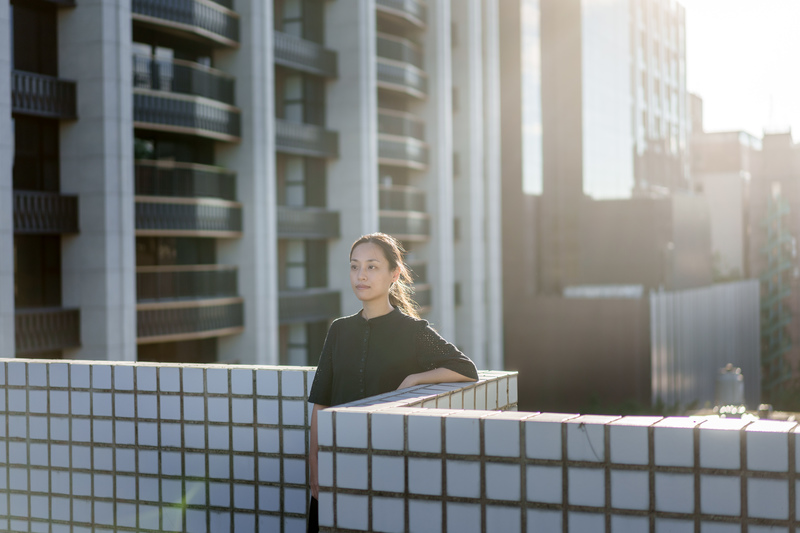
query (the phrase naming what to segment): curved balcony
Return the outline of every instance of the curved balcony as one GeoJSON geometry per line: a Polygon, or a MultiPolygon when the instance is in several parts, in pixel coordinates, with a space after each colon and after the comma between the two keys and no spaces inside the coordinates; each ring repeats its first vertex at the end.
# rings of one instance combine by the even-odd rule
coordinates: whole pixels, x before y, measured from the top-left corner
{"type": "Polygon", "coordinates": [[[76,83],[45,75],[15,70],[12,74],[11,79],[12,113],[59,119],[76,119],[76,83]]]}
{"type": "Polygon", "coordinates": [[[32,308],[30,309],[16,309],[15,314],[15,332],[16,354],[20,356],[42,352],[77,348],[81,347],[80,324],[80,311],[76,309],[50,308],[32,308]]]}
{"type": "Polygon", "coordinates": [[[14,232],[22,234],[70,234],[79,232],[78,203],[78,197],[73,195],[62,195],[58,193],[14,190],[14,232]]]}
{"type": "Polygon", "coordinates": [[[283,206],[278,206],[277,210],[278,220],[278,238],[287,239],[335,239],[340,237],[340,218],[339,213],[321,208],[308,207],[300,208],[295,208],[283,206]]]}
{"type": "Polygon", "coordinates": [[[378,58],[377,63],[377,87],[384,89],[399,92],[421,99],[426,97],[428,88],[427,75],[421,70],[408,64],[396,62],[382,58],[378,58]]]}
{"type": "Polygon", "coordinates": [[[328,78],[338,78],[338,58],[336,52],[328,49],[318,44],[286,33],[274,31],[274,60],[276,64],[289,68],[328,78]]]}
{"type": "Polygon", "coordinates": [[[412,26],[417,29],[421,29],[426,26],[427,16],[427,9],[424,3],[417,0],[376,0],[376,6],[377,12],[383,15],[394,19],[398,19],[412,26]]]}
{"type": "Polygon", "coordinates": [[[431,286],[430,284],[416,284],[414,287],[414,300],[420,308],[420,312],[427,312],[430,308],[432,303],[431,286]]]}
{"type": "Polygon", "coordinates": [[[424,213],[380,210],[379,215],[379,221],[380,231],[391,235],[403,241],[420,242],[429,240],[430,234],[430,216],[424,213]]]}
{"type": "Polygon", "coordinates": [[[411,137],[422,141],[425,137],[425,130],[424,121],[410,113],[384,109],[379,109],[378,114],[378,133],[400,136],[411,137]]]}
{"type": "Polygon", "coordinates": [[[235,78],[219,70],[188,61],[159,59],[144,55],[133,55],[133,87],[139,89],[146,89],[204,97],[229,104],[234,104],[235,86],[235,78]]]}
{"type": "Polygon", "coordinates": [[[195,300],[179,302],[137,304],[137,343],[142,344],[162,342],[169,342],[216,337],[240,333],[244,328],[243,298],[227,298],[223,299],[195,300]]]}
{"type": "Polygon", "coordinates": [[[239,47],[239,15],[230,9],[231,2],[227,1],[214,2],[209,0],[131,0],[132,20],[156,27],[164,31],[202,40],[217,45],[232,47],[239,47]]]}
{"type": "Polygon", "coordinates": [[[203,198],[215,198],[232,201],[236,200],[236,174],[220,167],[190,163],[182,163],[171,161],[135,160],[135,195],[151,196],[203,198]]]}
{"type": "Polygon", "coordinates": [[[395,61],[408,63],[420,69],[423,69],[423,53],[422,49],[411,41],[407,39],[384,33],[377,33],[377,56],[395,61]]]}
{"type": "Polygon", "coordinates": [[[379,134],[378,143],[378,150],[379,164],[392,166],[396,166],[418,170],[424,170],[428,164],[428,148],[425,143],[412,138],[398,137],[388,136],[384,134],[379,134]]]}
{"type": "Polygon", "coordinates": [[[422,191],[413,187],[398,185],[392,185],[390,186],[379,186],[379,208],[383,210],[402,211],[410,211],[425,212],[425,193],[422,191]]]}
{"type": "Polygon", "coordinates": [[[275,127],[276,151],[284,153],[307,156],[327,158],[337,158],[339,154],[339,141],[337,132],[329,131],[319,126],[275,119],[275,127]]]}
{"type": "Polygon", "coordinates": [[[242,216],[241,203],[211,199],[188,199],[160,197],[137,196],[135,210],[136,236],[154,236],[232,238],[241,236],[242,228],[242,216]]]}
{"type": "Polygon", "coordinates": [[[139,128],[200,136],[223,141],[238,141],[240,136],[240,111],[235,107],[198,97],[156,92],[143,89],[134,89],[134,127],[139,128]]]}
{"type": "Polygon", "coordinates": [[[137,302],[207,298],[234,297],[238,295],[238,284],[237,267],[229,265],[173,265],[167,266],[137,267],[137,302]]]}
{"type": "Polygon", "coordinates": [[[290,323],[317,322],[341,316],[340,292],[324,288],[313,288],[304,290],[290,291],[283,291],[279,293],[279,323],[284,324],[290,323]]]}

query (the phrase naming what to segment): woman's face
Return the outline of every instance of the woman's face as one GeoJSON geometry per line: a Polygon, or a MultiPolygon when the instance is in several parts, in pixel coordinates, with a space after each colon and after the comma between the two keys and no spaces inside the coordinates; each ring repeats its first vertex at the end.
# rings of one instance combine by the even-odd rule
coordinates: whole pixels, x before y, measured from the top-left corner
{"type": "Polygon", "coordinates": [[[357,298],[363,302],[370,302],[388,298],[388,294],[392,283],[399,278],[399,269],[390,270],[389,263],[379,245],[367,242],[358,245],[351,254],[350,269],[350,276],[351,286],[357,298]]]}

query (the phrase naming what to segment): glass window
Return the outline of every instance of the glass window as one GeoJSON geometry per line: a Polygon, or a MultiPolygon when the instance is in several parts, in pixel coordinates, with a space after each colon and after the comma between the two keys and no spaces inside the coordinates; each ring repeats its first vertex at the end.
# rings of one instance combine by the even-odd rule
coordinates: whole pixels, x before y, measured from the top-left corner
{"type": "Polygon", "coordinates": [[[14,121],[15,149],[13,169],[13,185],[14,189],[59,192],[59,125],[57,121],[30,117],[16,117],[14,121]]]}
{"type": "Polygon", "coordinates": [[[57,28],[56,9],[46,4],[40,5],[24,5],[17,3],[12,6],[13,56],[13,69],[53,76],[58,76],[57,63],[58,59],[57,46],[57,28]]]}
{"type": "Polygon", "coordinates": [[[19,308],[34,307],[59,307],[61,303],[61,236],[17,235],[14,239],[14,272],[15,306],[19,308]]]}

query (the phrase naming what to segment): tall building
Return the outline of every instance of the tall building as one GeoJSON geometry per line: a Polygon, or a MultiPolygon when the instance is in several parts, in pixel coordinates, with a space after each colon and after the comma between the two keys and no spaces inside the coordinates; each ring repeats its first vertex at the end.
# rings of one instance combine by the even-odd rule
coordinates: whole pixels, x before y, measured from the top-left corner
{"type": "Polygon", "coordinates": [[[481,366],[502,366],[502,299],[498,277],[500,258],[498,2],[492,1],[340,0],[99,1],[88,4],[67,1],[13,2],[0,8],[0,38],[14,43],[13,55],[1,50],[0,103],[0,212],[7,213],[0,223],[0,321],[3,354],[100,359],[315,364],[330,320],[360,309],[350,290],[346,267],[350,244],[362,234],[381,230],[399,237],[407,249],[421,313],[481,366]]]}

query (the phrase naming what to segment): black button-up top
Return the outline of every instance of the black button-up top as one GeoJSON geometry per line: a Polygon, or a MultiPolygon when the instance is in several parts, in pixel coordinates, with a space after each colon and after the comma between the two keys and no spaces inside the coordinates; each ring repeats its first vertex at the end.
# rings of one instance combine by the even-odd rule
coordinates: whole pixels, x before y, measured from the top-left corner
{"type": "Polygon", "coordinates": [[[427,321],[410,317],[395,309],[388,314],[368,320],[358,314],[338,319],[332,323],[327,335],[309,397],[311,403],[328,406],[334,406],[395,390],[407,376],[441,367],[447,368],[472,379],[477,379],[477,372],[473,362],[431,328],[427,321]]]}

